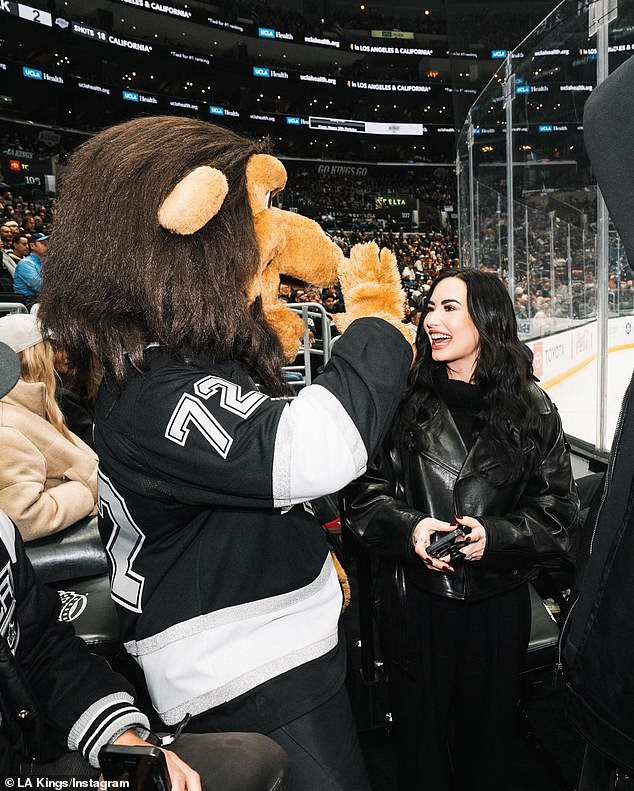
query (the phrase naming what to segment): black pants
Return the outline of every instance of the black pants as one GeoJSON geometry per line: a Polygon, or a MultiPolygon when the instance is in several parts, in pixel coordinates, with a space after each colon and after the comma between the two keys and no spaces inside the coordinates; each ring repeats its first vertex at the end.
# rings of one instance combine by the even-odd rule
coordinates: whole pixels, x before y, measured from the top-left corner
{"type": "Polygon", "coordinates": [[[292,791],[369,791],[370,787],[346,689],[342,687],[330,700],[299,718],[267,734],[271,738],[284,748],[288,755],[291,767],[292,791]]]}
{"type": "MultiPolygon", "coordinates": [[[[288,760],[282,749],[262,734],[238,733],[217,734],[183,734],[167,747],[178,755],[201,775],[203,791],[290,791],[289,779],[288,760]]],[[[100,772],[89,765],[79,753],[67,753],[53,764],[23,764],[20,776],[24,778],[57,778],[86,780],[99,778],[100,772]]]]}
{"type": "Polygon", "coordinates": [[[389,690],[398,767],[398,791],[507,791],[510,751],[516,726],[516,707],[519,695],[518,677],[530,634],[530,599],[526,584],[474,604],[430,595],[408,586],[405,639],[408,663],[391,662],[389,666],[389,690]]]}

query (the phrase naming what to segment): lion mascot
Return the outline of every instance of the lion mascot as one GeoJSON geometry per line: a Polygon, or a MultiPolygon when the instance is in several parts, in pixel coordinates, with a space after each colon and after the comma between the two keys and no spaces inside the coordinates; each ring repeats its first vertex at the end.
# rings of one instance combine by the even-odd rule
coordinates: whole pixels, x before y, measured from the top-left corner
{"type": "Polygon", "coordinates": [[[96,360],[104,373],[96,403],[95,442],[99,457],[99,525],[108,556],[112,592],[126,649],[142,668],[155,709],[166,727],[187,721],[187,731],[259,731],[279,742],[289,754],[295,791],[369,788],[345,690],[345,647],[339,629],[342,594],[325,535],[311,509],[310,500],[336,491],[360,475],[387,430],[405,383],[413,354],[402,319],[403,299],[395,257],[371,244],[353,248],[349,261],[312,220],[272,207],[270,199],[286,185],[285,168],[262,144],[198,119],[167,117],[143,117],[100,132],[72,155],[65,173],[47,261],[39,316],[79,371],[96,360]],[[297,353],[304,324],[276,297],[281,274],[321,286],[340,280],[347,310],[338,323],[343,332],[317,382],[290,399],[281,367],[297,353]]]}

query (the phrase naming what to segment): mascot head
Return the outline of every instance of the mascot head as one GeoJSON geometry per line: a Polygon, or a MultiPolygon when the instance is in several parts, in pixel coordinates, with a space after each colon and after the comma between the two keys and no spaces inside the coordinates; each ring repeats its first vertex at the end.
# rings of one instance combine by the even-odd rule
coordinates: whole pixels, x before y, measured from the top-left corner
{"type": "Polygon", "coordinates": [[[300,319],[278,300],[279,277],[284,274],[321,286],[335,281],[342,254],[312,220],[271,207],[271,198],[285,186],[286,174],[282,163],[268,153],[268,144],[249,140],[227,129],[190,118],[160,116],[133,120],[99,133],[73,153],[62,179],[60,200],[44,272],[40,319],[67,350],[72,365],[82,369],[94,357],[123,384],[126,377],[126,359],[141,369],[145,345],[156,341],[182,357],[208,349],[219,359],[239,359],[270,395],[284,393],[281,366],[296,354],[304,327],[300,319]]]}

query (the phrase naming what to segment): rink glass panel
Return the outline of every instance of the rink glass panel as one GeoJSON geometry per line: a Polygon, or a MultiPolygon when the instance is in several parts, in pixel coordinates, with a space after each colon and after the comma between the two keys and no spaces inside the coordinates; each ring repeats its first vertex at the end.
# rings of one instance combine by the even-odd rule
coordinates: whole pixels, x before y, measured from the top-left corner
{"type": "MultiPolygon", "coordinates": [[[[620,239],[607,217],[607,261],[598,242],[597,188],[583,145],[583,107],[597,81],[598,61],[602,56],[597,34],[589,36],[589,4],[580,0],[564,0],[501,64],[497,72],[472,107],[459,136],[457,157],[460,198],[459,215],[462,264],[496,271],[504,280],[514,301],[521,338],[545,358],[539,360],[542,384],[557,402],[568,434],[602,452],[610,447],[620,402],[634,364],[634,332],[627,318],[634,314],[634,284],[620,239]],[[557,356],[571,358],[552,368],[547,367],[557,356]]],[[[619,0],[617,19],[599,24],[607,26],[608,53],[605,61],[609,73],[634,53],[634,0],[619,0]]]]}

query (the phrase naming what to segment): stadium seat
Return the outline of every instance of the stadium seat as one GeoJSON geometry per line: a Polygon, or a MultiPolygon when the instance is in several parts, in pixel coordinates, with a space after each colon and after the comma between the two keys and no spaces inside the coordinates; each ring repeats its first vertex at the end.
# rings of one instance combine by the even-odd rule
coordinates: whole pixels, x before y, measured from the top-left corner
{"type": "Polygon", "coordinates": [[[72,623],[76,633],[88,644],[92,651],[112,660],[124,651],[120,641],[117,614],[111,597],[106,558],[97,527],[97,517],[86,517],[66,530],[26,543],[26,551],[40,580],[58,591],[62,604],[59,620],[72,623]]]}
{"type": "Polygon", "coordinates": [[[41,581],[47,584],[62,582],[69,580],[107,574],[107,565],[105,552],[99,535],[96,516],[84,518],[65,530],[27,543],[26,551],[41,581]]]}
{"type": "Polygon", "coordinates": [[[72,623],[77,635],[83,639],[92,651],[111,660],[120,655],[123,649],[119,636],[118,617],[110,595],[109,577],[103,574],[87,578],[70,580],[63,584],[59,583],[54,586],[58,591],[62,605],[59,620],[72,623]]]}
{"type": "Polygon", "coordinates": [[[542,598],[533,585],[529,584],[529,588],[531,603],[531,629],[529,643],[524,662],[523,673],[527,673],[554,665],[557,655],[557,649],[560,631],[558,624],[542,598]]]}
{"type": "Polygon", "coordinates": [[[576,480],[580,503],[580,507],[577,528],[571,532],[571,545],[567,553],[563,556],[554,560],[541,563],[536,567],[537,576],[532,583],[541,597],[546,600],[551,599],[556,605],[559,611],[554,616],[560,625],[567,608],[569,592],[572,587],[577,557],[579,551],[585,524],[591,506],[594,500],[601,497],[604,476],[604,472],[594,472],[576,480]]]}

